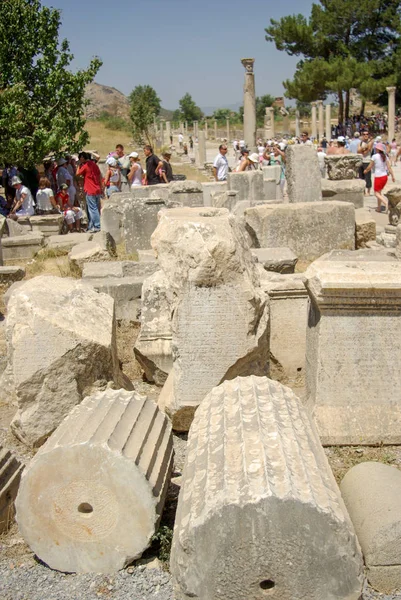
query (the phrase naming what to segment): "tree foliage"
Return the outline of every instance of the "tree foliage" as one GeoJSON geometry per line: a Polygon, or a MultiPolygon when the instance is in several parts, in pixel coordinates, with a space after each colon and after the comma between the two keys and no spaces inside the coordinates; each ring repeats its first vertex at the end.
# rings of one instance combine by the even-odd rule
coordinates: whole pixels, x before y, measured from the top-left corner
{"type": "Polygon", "coordinates": [[[88,141],[89,137],[85,129],[85,88],[94,78],[102,63],[99,58],[94,58],[87,69],[72,73],[68,68],[73,58],[67,39],[59,43],[60,11],[42,6],[39,0],[1,0],[0,9],[0,163],[10,162],[27,166],[31,166],[40,161],[49,153],[71,152],[80,150],[88,141]]]}
{"type": "Polygon", "coordinates": [[[396,61],[401,61],[399,45],[401,30],[401,4],[399,0],[320,0],[320,4],[313,3],[309,19],[299,14],[284,17],[278,21],[271,19],[270,25],[266,30],[266,40],[275,43],[277,49],[302,58],[298,64],[293,80],[283,81],[286,91],[286,96],[306,102],[324,98],[330,93],[336,93],[339,99],[340,117],[349,115],[349,92],[351,88],[356,88],[364,98],[374,100],[386,86],[396,83],[396,61]]]}
{"type": "Polygon", "coordinates": [[[156,92],[151,86],[147,85],[144,86],[140,85],[134,88],[129,97],[130,105],[130,117],[132,122],[134,139],[139,143],[145,143],[153,145],[152,129],[155,118],[160,114],[161,106],[161,102],[156,92]]]}
{"type": "Polygon", "coordinates": [[[197,106],[189,93],[187,93],[180,99],[179,103],[181,119],[188,122],[201,120],[203,116],[201,109],[197,106]]]}

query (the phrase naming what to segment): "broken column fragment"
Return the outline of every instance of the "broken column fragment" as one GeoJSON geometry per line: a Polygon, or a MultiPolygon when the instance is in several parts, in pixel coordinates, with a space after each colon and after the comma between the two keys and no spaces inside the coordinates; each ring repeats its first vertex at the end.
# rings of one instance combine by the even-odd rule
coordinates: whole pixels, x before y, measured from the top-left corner
{"type": "Polygon", "coordinates": [[[5,448],[0,445],[0,533],[7,530],[14,517],[14,501],[16,497],[22,472],[24,467],[17,458],[13,455],[11,451],[5,448]]]}
{"type": "Polygon", "coordinates": [[[69,572],[113,573],[139,557],[150,544],[160,519],[171,471],[173,452],[171,426],[167,417],[159,410],[154,402],[134,392],[110,389],[85,398],[79,406],[75,407],[33,459],[22,478],[16,505],[18,524],[23,537],[40,559],[54,569],[69,572]]]}
{"type": "Polygon", "coordinates": [[[9,402],[16,402],[18,410],[11,424],[14,434],[27,445],[40,446],[75,405],[79,404],[93,384],[100,381],[105,385],[110,381],[117,387],[132,389],[130,382],[120,370],[117,356],[114,308],[114,301],[107,295],[98,293],[73,279],[43,276],[26,281],[16,289],[9,299],[6,326],[8,365],[0,381],[1,398],[9,402]]]}
{"type": "Polygon", "coordinates": [[[166,211],[161,215],[159,225],[152,237],[152,244],[158,255],[160,265],[166,276],[173,293],[172,313],[172,343],[173,367],[170,374],[171,380],[160,395],[160,404],[172,419],[174,430],[188,431],[195,410],[206,394],[223,380],[250,374],[264,375],[268,373],[269,352],[268,343],[268,299],[261,288],[259,274],[250,251],[244,227],[226,209],[184,208],[166,211]]]}
{"type": "Polygon", "coordinates": [[[334,478],[310,416],[291,390],[269,379],[251,376],[227,381],[212,390],[198,408],[189,434],[187,454],[175,525],[170,565],[177,599],[196,598],[202,600],[264,600],[268,589],[276,600],[359,600],[362,584],[362,559],[358,543],[334,478]]]}

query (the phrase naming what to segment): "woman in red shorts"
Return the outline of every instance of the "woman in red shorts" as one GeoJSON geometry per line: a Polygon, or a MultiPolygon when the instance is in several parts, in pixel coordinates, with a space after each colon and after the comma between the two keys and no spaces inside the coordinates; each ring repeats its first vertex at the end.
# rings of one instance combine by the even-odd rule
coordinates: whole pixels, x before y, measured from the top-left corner
{"type": "Polygon", "coordinates": [[[394,183],[395,180],[390,162],[386,155],[385,146],[381,143],[377,143],[375,147],[375,153],[371,158],[371,162],[364,172],[365,174],[371,170],[374,166],[374,172],[375,176],[374,183],[374,191],[378,204],[376,212],[381,212],[382,203],[387,210],[387,202],[382,192],[383,189],[387,183],[389,173],[391,176],[394,183]]]}

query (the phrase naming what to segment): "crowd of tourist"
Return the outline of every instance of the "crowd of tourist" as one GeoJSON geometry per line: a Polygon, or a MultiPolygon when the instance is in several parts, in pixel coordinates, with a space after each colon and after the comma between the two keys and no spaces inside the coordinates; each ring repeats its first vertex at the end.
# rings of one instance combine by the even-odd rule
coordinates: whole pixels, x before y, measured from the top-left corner
{"type": "Polygon", "coordinates": [[[4,190],[4,196],[0,195],[0,215],[16,220],[20,217],[51,214],[63,214],[65,223],[65,230],[80,232],[86,230],[90,232],[100,231],[101,198],[140,186],[168,183],[173,180],[172,167],[170,163],[171,151],[164,152],[161,159],[155,155],[150,145],[144,146],[145,164],[143,168],[138,151],[126,155],[122,144],[117,144],[116,149],[107,156],[104,177],[98,165],[100,157],[96,152],[81,152],[77,155],[65,155],[61,157],[45,157],[40,173],[36,167],[27,169],[19,165],[5,164],[2,173],[2,183],[4,190]]]}

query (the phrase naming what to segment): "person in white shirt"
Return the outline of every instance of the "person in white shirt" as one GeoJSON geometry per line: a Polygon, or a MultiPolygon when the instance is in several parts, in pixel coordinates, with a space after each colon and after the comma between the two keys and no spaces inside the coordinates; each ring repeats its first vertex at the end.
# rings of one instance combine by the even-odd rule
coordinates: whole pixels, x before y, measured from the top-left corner
{"type": "Polygon", "coordinates": [[[179,147],[182,148],[183,144],[183,142],[184,138],[182,133],[179,133],[178,137],[179,147]]]}
{"type": "Polygon", "coordinates": [[[226,181],[228,173],[228,161],[226,156],[227,152],[227,145],[222,143],[219,147],[219,153],[216,157],[214,161],[213,168],[213,173],[216,181],[226,181]]]}
{"type": "Polygon", "coordinates": [[[50,181],[45,177],[41,177],[39,181],[39,189],[36,195],[36,201],[37,213],[41,215],[56,212],[58,212],[58,206],[54,196],[50,181]]]}
{"type": "Polygon", "coordinates": [[[364,171],[365,176],[374,166],[374,172],[375,176],[374,183],[374,193],[377,199],[378,204],[376,212],[381,212],[381,205],[382,203],[387,210],[387,201],[381,192],[387,183],[388,179],[388,174],[390,174],[394,183],[395,183],[395,177],[389,160],[386,155],[384,143],[376,143],[375,153],[371,158],[370,164],[364,171]]]}
{"type": "Polygon", "coordinates": [[[307,145],[312,146],[313,144],[309,137],[309,133],[307,131],[303,131],[301,134],[301,139],[300,143],[303,145],[307,145]]]}
{"type": "Polygon", "coordinates": [[[30,191],[27,187],[22,185],[22,180],[17,176],[13,176],[11,183],[12,187],[16,189],[16,195],[12,209],[9,215],[9,217],[15,220],[20,216],[34,216],[34,203],[32,195],[30,191]]]}

